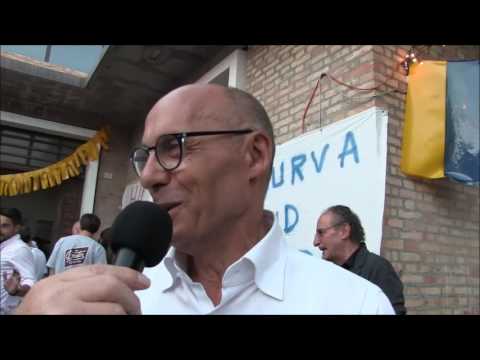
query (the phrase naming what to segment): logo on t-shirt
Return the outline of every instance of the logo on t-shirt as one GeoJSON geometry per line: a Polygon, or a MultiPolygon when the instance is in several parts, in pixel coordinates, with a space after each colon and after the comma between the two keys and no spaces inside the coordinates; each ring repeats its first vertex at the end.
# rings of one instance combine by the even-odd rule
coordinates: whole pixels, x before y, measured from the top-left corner
{"type": "Polygon", "coordinates": [[[85,248],[76,248],[70,249],[65,252],[65,267],[83,264],[86,258],[88,247],[83,247],[85,248]]]}

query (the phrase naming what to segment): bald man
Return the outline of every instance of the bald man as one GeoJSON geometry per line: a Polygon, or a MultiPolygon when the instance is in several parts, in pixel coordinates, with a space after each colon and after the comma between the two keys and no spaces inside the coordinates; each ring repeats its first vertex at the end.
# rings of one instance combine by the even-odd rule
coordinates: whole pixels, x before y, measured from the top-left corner
{"type": "Polygon", "coordinates": [[[111,266],[87,266],[47,279],[34,288],[17,311],[23,313],[204,314],[394,314],[387,297],[377,286],[328,262],[309,256],[289,247],[276,218],[263,207],[272,168],[275,147],[272,126],[267,114],[259,101],[246,92],[217,85],[195,85],[183,86],[171,92],[157,102],[147,116],[141,145],[132,151],[131,161],[143,187],[149,190],[155,203],[169,212],[173,222],[172,247],[160,265],[146,269],[144,275],[130,269],[111,266]]]}

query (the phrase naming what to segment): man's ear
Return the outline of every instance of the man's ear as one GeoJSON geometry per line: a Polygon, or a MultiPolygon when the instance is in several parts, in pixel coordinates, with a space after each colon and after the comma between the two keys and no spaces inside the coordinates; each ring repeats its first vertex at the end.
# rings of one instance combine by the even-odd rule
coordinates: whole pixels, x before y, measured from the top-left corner
{"type": "Polygon", "coordinates": [[[263,175],[268,173],[270,168],[272,153],[272,149],[273,145],[272,141],[264,131],[255,131],[251,136],[248,143],[247,147],[246,156],[248,165],[249,177],[249,181],[260,177],[263,175]]]}
{"type": "Polygon", "coordinates": [[[351,225],[347,223],[345,223],[341,228],[341,232],[342,238],[347,239],[347,238],[351,238],[351,225]]]}

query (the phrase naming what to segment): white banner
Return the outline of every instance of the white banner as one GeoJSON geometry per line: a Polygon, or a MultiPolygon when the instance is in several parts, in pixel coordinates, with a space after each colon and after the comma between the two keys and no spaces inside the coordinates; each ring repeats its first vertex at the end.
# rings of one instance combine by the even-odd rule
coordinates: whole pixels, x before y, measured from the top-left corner
{"type": "Polygon", "coordinates": [[[384,110],[374,107],[323,128],[315,130],[297,137],[281,145],[277,145],[273,171],[265,203],[265,208],[272,210],[276,215],[291,245],[301,250],[305,250],[317,256],[321,256],[321,252],[313,246],[317,219],[326,208],[335,205],[347,205],[359,216],[365,231],[367,247],[373,252],[379,254],[381,245],[385,190],[387,143],[387,114],[384,110]]]}

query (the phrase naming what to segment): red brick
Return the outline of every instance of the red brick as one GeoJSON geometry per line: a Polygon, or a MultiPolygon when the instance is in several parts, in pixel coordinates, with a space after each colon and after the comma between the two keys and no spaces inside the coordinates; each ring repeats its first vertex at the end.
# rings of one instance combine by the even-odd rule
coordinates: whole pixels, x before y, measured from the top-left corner
{"type": "Polygon", "coordinates": [[[404,189],[400,189],[400,197],[404,198],[405,199],[415,200],[417,198],[417,194],[413,191],[404,189]]]}
{"type": "Polygon", "coordinates": [[[424,281],[423,277],[419,275],[414,275],[406,274],[402,276],[402,280],[404,284],[418,284],[423,282],[424,281]]]}
{"type": "Polygon", "coordinates": [[[411,252],[401,252],[400,255],[400,261],[411,262],[417,262],[421,260],[421,258],[419,254],[411,252]]]}
{"type": "Polygon", "coordinates": [[[407,251],[416,252],[418,249],[418,241],[414,240],[404,240],[404,250],[407,251]]]}
{"type": "Polygon", "coordinates": [[[426,304],[426,302],[423,298],[419,297],[415,297],[417,298],[407,298],[406,301],[406,305],[407,309],[409,309],[422,306],[426,304]]]}
{"type": "Polygon", "coordinates": [[[401,209],[399,209],[399,217],[405,219],[417,219],[421,217],[421,213],[414,211],[405,211],[401,209]]]}
{"type": "Polygon", "coordinates": [[[420,241],[424,239],[423,233],[419,232],[411,231],[407,232],[403,231],[401,235],[402,239],[414,240],[415,241],[420,241]]]}
{"type": "Polygon", "coordinates": [[[382,244],[385,248],[400,250],[403,250],[404,248],[404,241],[400,239],[392,240],[387,240],[385,238],[382,244]]]}
{"type": "Polygon", "coordinates": [[[402,228],[404,224],[403,225],[403,220],[399,219],[395,219],[391,218],[393,219],[388,219],[387,223],[388,225],[393,227],[402,228]]]}
{"type": "Polygon", "coordinates": [[[415,208],[415,201],[411,200],[405,200],[404,203],[405,208],[409,210],[414,210],[415,208]]]}

